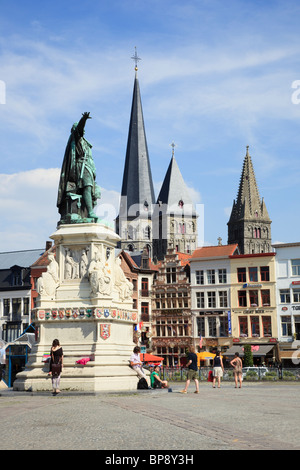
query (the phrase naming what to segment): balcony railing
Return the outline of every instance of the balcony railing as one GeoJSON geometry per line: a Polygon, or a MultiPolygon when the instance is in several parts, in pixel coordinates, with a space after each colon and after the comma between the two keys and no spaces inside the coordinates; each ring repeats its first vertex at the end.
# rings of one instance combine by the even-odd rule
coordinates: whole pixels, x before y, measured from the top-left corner
{"type": "Polygon", "coordinates": [[[149,322],[150,321],[150,317],[149,313],[141,313],[141,321],[145,322],[149,322]]]}
{"type": "Polygon", "coordinates": [[[152,293],[152,291],[148,289],[141,289],[139,292],[140,296],[145,297],[151,297],[152,293]]]}

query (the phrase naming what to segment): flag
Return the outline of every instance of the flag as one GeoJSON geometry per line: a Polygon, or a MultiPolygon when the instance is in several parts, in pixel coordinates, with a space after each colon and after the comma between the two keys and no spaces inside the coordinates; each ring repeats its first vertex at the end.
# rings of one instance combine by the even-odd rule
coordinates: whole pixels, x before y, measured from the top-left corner
{"type": "Polygon", "coordinates": [[[202,347],[203,339],[201,334],[200,336],[199,341],[200,350],[202,347]]]}
{"type": "Polygon", "coordinates": [[[143,322],[139,322],[135,327],[135,331],[141,331],[141,330],[143,326],[143,322]]]}

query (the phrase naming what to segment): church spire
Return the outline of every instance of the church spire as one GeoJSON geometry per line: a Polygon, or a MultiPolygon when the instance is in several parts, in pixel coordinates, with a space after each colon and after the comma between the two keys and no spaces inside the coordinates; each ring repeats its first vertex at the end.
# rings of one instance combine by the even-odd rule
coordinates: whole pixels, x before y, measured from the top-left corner
{"type": "Polygon", "coordinates": [[[167,170],[157,201],[153,215],[153,251],[158,260],[162,260],[171,244],[177,251],[181,252],[190,253],[196,249],[197,245],[197,216],[196,211],[185,182],[181,173],[174,155],[174,149],[176,145],[172,142],[172,157],[167,170]]]}
{"type": "Polygon", "coordinates": [[[134,251],[142,251],[146,243],[150,251],[152,229],[151,224],[151,220],[152,206],[155,202],[154,190],[147,143],[143,114],[139,82],[137,75],[137,65],[140,59],[135,48],[135,53],[132,58],[135,62],[135,76],[129,128],[121,195],[120,210],[116,222],[116,229],[122,240],[121,245],[124,249],[128,248],[134,251]],[[138,219],[144,221],[142,225],[138,223],[138,219]],[[121,219],[123,223],[121,228],[121,219]]]}
{"type": "Polygon", "coordinates": [[[249,147],[247,145],[237,197],[233,204],[231,215],[228,224],[228,244],[239,243],[241,253],[252,253],[267,252],[271,250],[271,223],[264,200],[260,198],[252,161],[249,151],[249,147]]]}

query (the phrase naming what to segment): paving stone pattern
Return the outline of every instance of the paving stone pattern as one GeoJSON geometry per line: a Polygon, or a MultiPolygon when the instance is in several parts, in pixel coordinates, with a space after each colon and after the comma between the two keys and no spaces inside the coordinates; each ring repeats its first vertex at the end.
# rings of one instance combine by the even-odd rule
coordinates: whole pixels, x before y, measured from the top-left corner
{"type": "Polygon", "coordinates": [[[235,389],[232,383],[224,383],[221,389],[212,389],[209,383],[200,383],[200,394],[194,394],[194,388],[191,384],[187,395],[181,394],[182,384],[176,384],[171,394],[166,390],[91,394],[64,392],[55,397],[47,393],[13,392],[9,390],[0,393],[0,449],[46,450],[50,449],[69,450],[174,450],[280,450],[291,450],[300,449],[300,433],[299,429],[300,407],[298,398],[300,389],[298,384],[245,384],[242,389],[235,389]]]}

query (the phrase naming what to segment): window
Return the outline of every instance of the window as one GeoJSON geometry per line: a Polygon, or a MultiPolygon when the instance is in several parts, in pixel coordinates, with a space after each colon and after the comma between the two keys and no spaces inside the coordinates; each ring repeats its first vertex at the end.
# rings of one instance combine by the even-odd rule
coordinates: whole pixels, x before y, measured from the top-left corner
{"type": "Polygon", "coordinates": [[[21,298],[13,298],[12,301],[12,313],[15,314],[20,314],[21,312],[21,298]]]}
{"type": "Polygon", "coordinates": [[[210,284],[215,284],[215,270],[207,270],[207,283],[210,284]]]}
{"type": "Polygon", "coordinates": [[[300,259],[294,259],[296,260],[291,260],[292,268],[292,276],[300,276],[300,259]]]}
{"type": "Polygon", "coordinates": [[[179,223],[179,234],[185,234],[186,232],[186,227],[185,223],[179,223]]]}
{"type": "Polygon", "coordinates": [[[226,284],[227,282],[227,274],[226,269],[219,269],[218,271],[219,283],[222,284],[222,283],[226,284]]]}
{"type": "Polygon", "coordinates": [[[239,307],[246,307],[247,305],[246,291],[238,291],[238,301],[239,307]]]}
{"type": "Polygon", "coordinates": [[[205,308],[204,292],[196,292],[196,296],[197,308],[205,308]]]}
{"type": "Polygon", "coordinates": [[[149,321],[149,304],[145,302],[142,302],[141,307],[141,320],[146,322],[149,321]]]}
{"type": "Polygon", "coordinates": [[[247,317],[239,317],[239,322],[240,336],[247,337],[248,335],[248,324],[247,317]]]}
{"type": "Polygon", "coordinates": [[[279,291],[280,293],[280,302],[283,303],[290,303],[290,290],[288,289],[284,289],[279,291]]]}
{"type": "Polygon", "coordinates": [[[264,316],[262,317],[263,335],[265,337],[271,337],[272,333],[271,324],[271,317],[269,316],[264,316]]]}
{"type": "Polygon", "coordinates": [[[148,286],[148,278],[142,278],[141,282],[142,290],[141,295],[143,296],[147,296],[149,295],[148,286]]]}
{"type": "Polygon", "coordinates": [[[3,315],[7,316],[8,314],[9,316],[10,310],[10,299],[3,299],[3,315]]]}
{"type": "Polygon", "coordinates": [[[256,238],[260,239],[261,237],[261,229],[259,228],[254,228],[253,234],[254,238],[256,238]]]}
{"type": "Polygon", "coordinates": [[[148,225],[145,229],[145,239],[150,240],[151,236],[151,230],[149,226],[148,225]]]}
{"type": "Polygon", "coordinates": [[[214,292],[207,292],[208,302],[208,307],[213,308],[217,307],[216,306],[216,293],[214,292]]]}
{"type": "Polygon", "coordinates": [[[300,303],[300,289],[293,289],[293,301],[296,303],[300,303]]]}
{"type": "Polygon", "coordinates": [[[15,271],[14,273],[13,271],[12,278],[12,286],[17,286],[22,285],[21,272],[19,272],[15,271]]]}
{"type": "Polygon", "coordinates": [[[291,319],[291,317],[289,316],[282,316],[281,319],[281,326],[282,336],[292,336],[291,319]]]}
{"type": "Polygon", "coordinates": [[[202,270],[198,270],[195,272],[196,276],[196,284],[201,285],[205,284],[204,283],[204,271],[202,270]]]}
{"type": "Polygon", "coordinates": [[[237,270],[238,282],[245,283],[246,281],[246,268],[237,268],[237,270]]]}
{"type": "Polygon", "coordinates": [[[249,281],[252,282],[257,282],[258,280],[258,278],[257,267],[249,267],[249,281]]]}
{"type": "Polygon", "coordinates": [[[23,301],[23,314],[25,315],[29,315],[29,298],[27,297],[28,298],[24,298],[23,301]]]}
{"type": "Polygon", "coordinates": [[[270,306],[270,290],[268,289],[263,289],[262,291],[261,289],[261,294],[262,306],[270,306]]]}
{"type": "Polygon", "coordinates": [[[261,267],[260,269],[261,281],[269,281],[269,268],[268,266],[266,267],[261,267]]]}
{"type": "Polygon", "coordinates": [[[257,316],[251,316],[250,319],[251,323],[251,327],[252,337],[258,337],[260,336],[259,331],[259,317],[257,316]]]}
{"type": "Polygon", "coordinates": [[[219,291],[219,306],[224,308],[228,307],[228,304],[227,291],[219,291]]]}
{"type": "Polygon", "coordinates": [[[228,337],[228,318],[226,317],[221,316],[220,319],[220,331],[219,336],[222,337],[228,337]]]}
{"type": "Polygon", "coordinates": [[[216,322],[216,318],[214,317],[208,317],[208,322],[209,336],[212,337],[216,337],[217,335],[216,322]]]}
{"type": "Polygon", "coordinates": [[[258,291],[256,290],[250,290],[249,293],[250,306],[253,307],[257,307],[258,305],[258,291]]]}
{"type": "Polygon", "coordinates": [[[176,283],[176,267],[170,267],[166,268],[166,270],[167,274],[166,275],[167,279],[167,283],[169,284],[172,283],[176,283]]]}
{"type": "Polygon", "coordinates": [[[197,318],[198,333],[198,337],[200,337],[200,334],[203,337],[205,337],[205,319],[204,317],[201,317],[197,318]]]}

